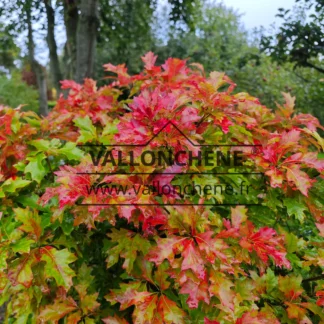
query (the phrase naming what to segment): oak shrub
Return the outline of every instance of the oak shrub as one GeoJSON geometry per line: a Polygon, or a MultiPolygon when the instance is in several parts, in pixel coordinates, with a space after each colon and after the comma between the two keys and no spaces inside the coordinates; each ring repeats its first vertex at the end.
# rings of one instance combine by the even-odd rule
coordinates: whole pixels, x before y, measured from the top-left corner
{"type": "MultiPolygon", "coordinates": [[[[323,127],[311,114],[294,114],[294,98],[284,93],[285,103],[274,112],[246,93],[234,93],[235,85],[224,73],[212,72],[207,76],[199,63],[187,66],[186,61],[170,58],[161,66],[155,66],[156,57],[151,52],[142,57],[145,67],[140,74],[131,76],[124,65],[115,66],[108,64],[104,66],[112,82],[98,89],[94,80],[86,79],[82,85],[69,81],[62,81],[62,89],[70,89],[68,98],[61,97],[48,117],[40,118],[34,113],[1,106],[0,111],[0,304],[7,303],[6,323],[247,323],[324,323],[324,273],[324,214],[323,160],[318,159],[318,153],[323,151],[324,143],[317,130],[323,127]],[[263,180],[252,175],[249,180],[252,184],[265,180],[267,191],[257,196],[247,196],[247,205],[226,206],[224,196],[197,193],[190,198],[172,195],[138,195],[127,197],[89,193],[84,186],[108,180],[113,183],[141,184],[153,176],[168,184],[204,181],[198,173],[207,170],[197,167],[195,175],[167,175],[162,173],[173,169],[152,167],[147,170],[153,174],[131,175],[113,175],[120,167],[109,164],[94,166],[89,153],[94,147],[83,145],[146,144],[169,120],[183,132],[183,136],[171,124],[147,145],[153,150],[166,146],[174,151],[193,148],[185,136],[195,143],[241,145],[258,145],[258,149],[245,153],[256,165],[244,164],[240,172],[259,171],[265,175],[263,180]],[[161,205],[179,202],[192,205],[161,205]],[[127,201],[129,206],[112,204],[127,201]],[[97,175],[83,174],[90,172],[106,173],[97,175]],[[103,200],[108,205],[93,205],[103,200]]],[[[129,173],[146,172],[135,167],[124,167],[129,173]]],[[[194,170],[182,165],[181,172],[187,173],[194,170]]],[[[223,174],[221,178],[228,182],[232,176],[223,174]]],[[[222,166],[211,171],[223,171],[222,166]]],[[[138,145],[137,152],[145,149],[138,145]]]]}

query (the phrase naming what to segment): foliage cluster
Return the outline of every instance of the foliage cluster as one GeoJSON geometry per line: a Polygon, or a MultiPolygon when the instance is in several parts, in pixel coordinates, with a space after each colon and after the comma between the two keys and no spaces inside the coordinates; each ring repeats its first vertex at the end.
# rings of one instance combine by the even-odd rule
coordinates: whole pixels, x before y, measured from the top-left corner
{"type": "MultiPolygon", "coordinates": [[[[0,113],[0,200],[0,304],[7,303],[6,323],[132,323],[234,323],[241,324],[262,323],[323,323],[324,288],[323,271],[324,215],[323,161],[316,157],[324,148],[324,143],[317,130],[323,128],[314,116],[294,112],[294,98],[285,93],[285,103],[275,112],[260,104],[259,100],[243,92],[234,94],[235,83],[223,73],[215,72],[206,75],[201,64],[187,65],[187,61],[171,58],[156,66],[156,56],[149,51],[142,59],[146,68],[139,74],[131,76],[124,65],[105,64],[105,70],[114,76],[111,84],[98,88],[95,81],[88,79],[81,85],[71,81],[62,81],[62,89],[70,89],[68,98],[61,97],[50,115],[42,119],[34,113],[1,106],[0,113]],[[220,206],[226,200],[223,195],[197,193],[190,198],[166,194],[159,196],[155,193],[125,196],[88,193],[84,186],[107,181],[112,183],[138,185],[155,178],[166,184],[187,183],[193,179],[198,183],[204,183],[203,171],[222,172],[222,168],[207,168],[184,165],[180,167],[183,176],[169,175],[170,171],[179,170],[179,166],[146,168],[105,165],[93,166],[88,147],[78,145],[145,144],[170,120],[193,142],[209,145],[259,145],[259,149],[243,153],[256,165],[245,162],[239,172],[264,172],[268,190],[263,196],[247,197],[248,202],[259,206],[220,206]],[[125,170],[131,175],[115,175],[125,170]],[[110,204],[97,206],[98,201],[110,204]],[[127,202],[129,206],[113,205],[127,202]],[[199,202],[200,206],[188,205],[199,202]]],[[[170,125],[148,144],[151,151],[163,148],[177,152],[184,149],[194,150],[191,143],[170,125]]],[[[262,180],[253,174],[240,178],[253,186],[262,180]]],[[[223,181],[230,181],[228,174],[218,176],[223,181]]]]}

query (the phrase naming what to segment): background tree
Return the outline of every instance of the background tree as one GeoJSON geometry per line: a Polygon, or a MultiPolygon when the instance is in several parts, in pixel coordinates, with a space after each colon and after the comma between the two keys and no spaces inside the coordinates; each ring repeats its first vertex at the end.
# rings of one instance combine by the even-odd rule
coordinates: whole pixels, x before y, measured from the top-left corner
{"type": "Polygon", "coordinates": [[[65,44],[64,51],[64,60],[65,72],[64,74],[66,79],[73,79],[75,75],[76,71],[76,45],[77,29],[79,17],[77,2],[76,0],[63,0],[63,12],[66,35],[67,40],[65,44]]]}
{"type": "MultiPolygon", "coordinates": [[[[5,0],[1,12],[0,40],[6,49],[0,58],[7,61],[5,71],[12,71],[23,66],[26,74],[31,63],[28,53],[29,46],[24,46],[24,41],[14,42],[21,35],[25,35],[27,40],[26,4],[31,3],[31,23],[34,47],[34,58],[40,62],[38,52],[46,50],[38,41],[46,38],[49,51],[49,63],[46,68],[50,77],[47,81],[49,88],[55,87],[58,93],[61,78],[76,80],[80,82],[86,77],[99,78],[99,86],[108,81],[103,78],[102,65],[109,62],[116,64],[126,63],[129,73],[138,73],[142,67],[141,56],[152,49],[157,54],[159,63],[172,56],[203,64],[207,73],[213,70],[226,72],[239,86],[236,91],[247,91],[272,108],[276,108],[274,103],[282,100],[282,91],[291,92],[295,97],[298,111],[311,112],[324,122],[324,113],[321,109],[324,88],[321,57],[323,49],[321,36],[323,9],[320,1],[297,1],[297,8],[292,12],[281,9],[279,14],[285,19],[277,33],[268,34],[263,29],[253,35],[245,30],[238,13],[214,1],[197,0],[193,1],[175,0],[162,1],[156,0],[95,0],[90,1],[62,0],[55,1],[45,0],[11,1],[5,0]],[[58,40],[64,39],[66,33],[65,45],[58,40]]],[[[0,98],[6,97],[0,94],[0,98]]]]}
{"type": "Polygon", "coordinates": [[[196,22],[193,29],[175,31],[171,26],[169,32],[170,36],[168,42],[163,46],[157,47],[156,51],[161,62],[170,56],[184,58],[189,58],[191,62],[198,62],[204,65],[207,71],[215,70],[222,71],[226,71],[230,76],[236,68],[239,58],[246,52],[250,50],[248,47],[247,34],[241,26],[240,17],[231,9],[227,8],[221,4],[206,3],[200,7],[196,14],[196,22]]]}
{"type": "Polygon", "coordinates": [[[95,57],[96,44],[98,25],[98,0],[80,0],[80,15],[78,19],[77,39],[76,52],[76,69],[75,80],[78,82],[82,82],[84,78],[93,77],[95,57]]]}
{"type": "Polygon", "coordinates": [[[32,18],[32,0],[26,0],[22,7],[23,9],[23,14],[25,15],[27,28],[27,32],[28,38],[27,37],[28,55],[29,59],[32,69],[36,76],[37,84],[39,91],[39,98],[40,108],[39,110],[40,114],[46,116],[48,113],[47,95],[46,72],[45,68],[36,60],[35,55],[35,46],[33,37],[32,18]]]}
{"type": "Polygon", "coordinates": [[[53,8],[50,0],[44,0],[45,10],[46,8],[47,26],[47,42],[49,50],[50,66],[50,72],[53,82],[53,84],[58,94],[61,92],[61,86],[60,82],[63,78],[61,71],[59,59],[55,37],[55,11],[53,8]]]}
{"type": "Polygon", "coordinates": [[[0,68],[1,66],[4,72],[5,70],[9,71],[15,67],[14,63],[15,59],[17,59],[20,53],[20,51],[19,47],[15,44],[14,40],[14,36],[9,28],[2,23],[0,21],[0,68]]]}
{"type": "Polygon", "coordinates": [[[264,36],[261,42],[261,48],[266,52],[270,53],[271,57],[279,62],[284,62],[289,61],[294,63],[296,67],[308,67],[313,68],[319,72],[324,74],[324,67],[321,61],[320,56],[324,54],[324,31],[323,33],[324,4],[322,0],[296,0],[297,6],[294,11],[288,10],[280,7],[278,17],[282,18],[282,24],[277,32],[272,35],[264,36]]]}

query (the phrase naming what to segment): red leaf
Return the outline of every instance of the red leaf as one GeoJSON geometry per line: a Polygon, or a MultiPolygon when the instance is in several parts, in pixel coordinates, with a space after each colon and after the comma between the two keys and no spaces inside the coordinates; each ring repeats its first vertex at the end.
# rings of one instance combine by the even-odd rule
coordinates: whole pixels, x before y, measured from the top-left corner
{"type": "Polygon", "coordinates": [[[145,64],[145,69],[150,70],[154,67],[157,57],[158,56],[155,56],[153,52],[149,52],[145,54],[142,58],[142,60],[145,64]]]}
{"type": "Polygon", "coordinates": [[[204,324],[219,324],[221,323],[215,320],[209,320],[209,319],[205,317],[204,320],[204,324]]]}
{"type": "Polygon", "coordinates": [[[209,285],[207,281],[205,280],[194,282],[192,279],[188,278],[188,279],[182,286],[180,290],[181,295],[182,294],[189,294],[187,301],[189,308],[197,308],[198,306],[199,301],[203,301],[208,304],[209,304],[210,300],[208,289],[209,285]]]}
{"type": "Polygon", "coordinates": [[[310,179],[308,175],[304,172],[300,170],[300,166],[295,164],[293,164],[288,166],[284,166],[284,167],[287,171],[287,178],[288,182],[296,187],[303,195],[308,196],[308,189],[311,187],[314,180],[310,179]]]}

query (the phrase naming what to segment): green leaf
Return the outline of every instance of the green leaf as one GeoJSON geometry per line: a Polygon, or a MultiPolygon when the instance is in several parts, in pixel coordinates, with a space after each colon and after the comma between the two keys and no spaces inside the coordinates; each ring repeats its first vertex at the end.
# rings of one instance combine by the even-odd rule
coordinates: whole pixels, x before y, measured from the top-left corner
{"type": "Polygon", "coordinates": [[[61,225],[61,227],[65,235],[70,235],[74,228],[74,217],[71,213],[65,212],[61,225]]]}
{"type": "Polygon", "coordinates": [[[76,147],[76,144],[71,142],[67,142],[63,147],[58,150],[58,154],[59,153],[66,156],[69,160],[80,160],[84,155],[83,151],[76,147]]]}
{"type": "Polygon", "coordinates": [[[297,268],[295,267],[301,268],[303,267],[303,263],[302,262],[296,255],[297,254],[287,253],[286,257],[290,262],[291,263],[293,268],[297,268]]]}
{"type": "Polygon", "coordinates": [[[28,238],[28,236],[25,237],[20,239],[19,238],[18,242],[14,243],[11,244],[11,249],[12,249],[14,253],[29,253],[30,251],[30,246],[35,243],[35,241],[28,238]]]}
{"type": "Polygon", "coordinates": [[[85,324],[95,324],[96,322],[94,319],[87,317],[85,319],[85,324]]]}
{"type": "Polygon", "coordinates": [[[286,198],[282,201],[284,201],[284,204],[287,208],[287,212],[289,216],[295,215],[296,219],[298,219],[301,223],[304,221],[305,217],[304,210],[305,212],[306,208],[304,204],[300,202],[295,198],[286,198]]]}
{"type": "Polygon", "coordinates": [[[26,287],[30,287],[33,279],[32,266],[34,264],[35,260],[34,254],[25,254],[20,257],[21,258],[16,259],[10,263],[9,267],[8,276],[9,280],[11,281],[13,285],[21,284],[25,286],[26,287]]]}
{"type": "Polygon", "coordinates": [[[57,150],[61,143],[59,139],[46,140],[42,139],[37,139],[39,140],[34,140],[27,143],[37,148],[37,150],[51,154],[57,150]]]}
{"type": "Polygon", "coordinates": [[[292,233],[285,233],[286,244],[286,248],[288,253],[293,253],[297,251],[298,247],[297,248],[298,241],[298,237],[292,233]]]}
{"type": "Polygon", "coordinates": [[[83,263],[78,272],[77,279],[78,285],[81,286],[85,287],[85,290],[89,288],[94,279],[94,275],[93,277],[91,274],[92,269],[89,267],[87,267],[85,263],[83,263]]]}
{"type": "Polygon", "coordinates": [[[117,119],[116,119],[111,123],[107,123],[104,129],[103,130],[102,134],[99,139],[100,143],[107,145],[107,144],[111,144],[112,138],[113,140],[114,135],[118,133],[118,129],[117,126],[120,121],[117,119]]]}
{"type": "Polygon", "coordinates": [[[49,321],[57,323],[61,318],[77,309],[77,305],[75,301],[70,297],[63,299],[56,299],[54,303],[55,304],[48,305],[44,307],[41,311],[39,315],[39,319],[40,319],[45,323],[49,321]]]}
{"type": "Polygon", "coordinates": [[[90,116],[85,116],[87,117],[81,118],[81,117],[74,119],[74,122],[77,127],[79,127],[80,131],[80,137],[78,138],[78,142],[80,142],[85,143],[94,139],[96,139],[97,135],[96,129],[89,117],[90,116]]]}
{"type": "Polygon", "coordinates": [[[31,181],[22,179],[20,178],[16,178],[15,180],[11,178],[10,178],[3,183],[0,189],[0,198],[6,197],[5,196],[5,192],[11,193],[15,193],[17,190],[25,187],[31,183],[31,181]]]}
{"type": "Polygon", "coordinates": [[[61,145],[61,141],[57,139],[53,139],[49,141],[41,139],[39,140],[30,141],[29,144],[37,148],[39,151],[47,153],[47,155],[62,155],[66,156],[69,160],[80,160],[84,155],[83,151],[77,148],[76,144],[72,142],[67,142],[63,147],[59,148],[61,145]]]}
{"type": "Polygon", "coordinates": [[[41,260],[46,262],[45,269],[45,273],[46,277],[52,277],[57,281],[58,286],[62,286],[68,290],[72,285],[72,279],[75,275],[74,271],[69,267],[69,264],[76,261],[77,257],[73,254],[68,251],[68,249],[58,250],[52,247],[47,247],[41,248],[41,260]]]}
{"type": "Polygon", "coordinates": [[[123,267],[129,273],[132,271],[134,262],[139,252],[142,252],[144,255],[147,254],[150,247],[149,241],[140,235],[133,232],[122,229],[119,231],[116,229],[112,229],[112,233],[108,235],[117,245],[108,251],[109,256],[106,261],[108,268],[112,266],[117,263],[120,257],[125,258],[124,262],[123,267]]]}
{"type": "Polygon", "coordinates": [[[33,180],[35,180],[39,184],[46,174],[47,173],[44,166],[43,165],[43,160],[47,157],[42,153],[40,153],[33,157],[28,157],[27,159],[29,162],[25,169],[25,173],[30,173],[33,180]]]}
{"type": "Polygon", "coordinates": [[[47,206],[48,207],[44,207],[38,204],[39,198],[39,196],[34,193],[29,194],[31,195],[19,195],[19,198],[18,196],[17,201],[23,205],[23,206],[28,207],[42,211],[49,211],[50,208],[47,206]]]}
{"type": "Polygon", "coordinates": [[[33,211],[29,209],[15,208],[17,209],[14,209],[16,219],[23,224],[20,227],[21,230],[25,232],[34,236],[36,240],[40,240],[39,239],[42,233],[41,220],[41,219],[38,214],[37,211],[33,211]]]}
{"type": "Polygon", "coordinates": [[[19,116],[16,112],[11,122],[11,129],[16,135],[17,133],[20,129],[21,128],[21,124],[19,120],[19,116]]]}
{"type": "Polygon", "coordinates": [[[15,164],[14,163],[14,167],[17,169],[15,170],[22,171],[22,173],[25,169],[26,165],[25,163],[20,161],[21,162],[19,162],[15,164]]]}

